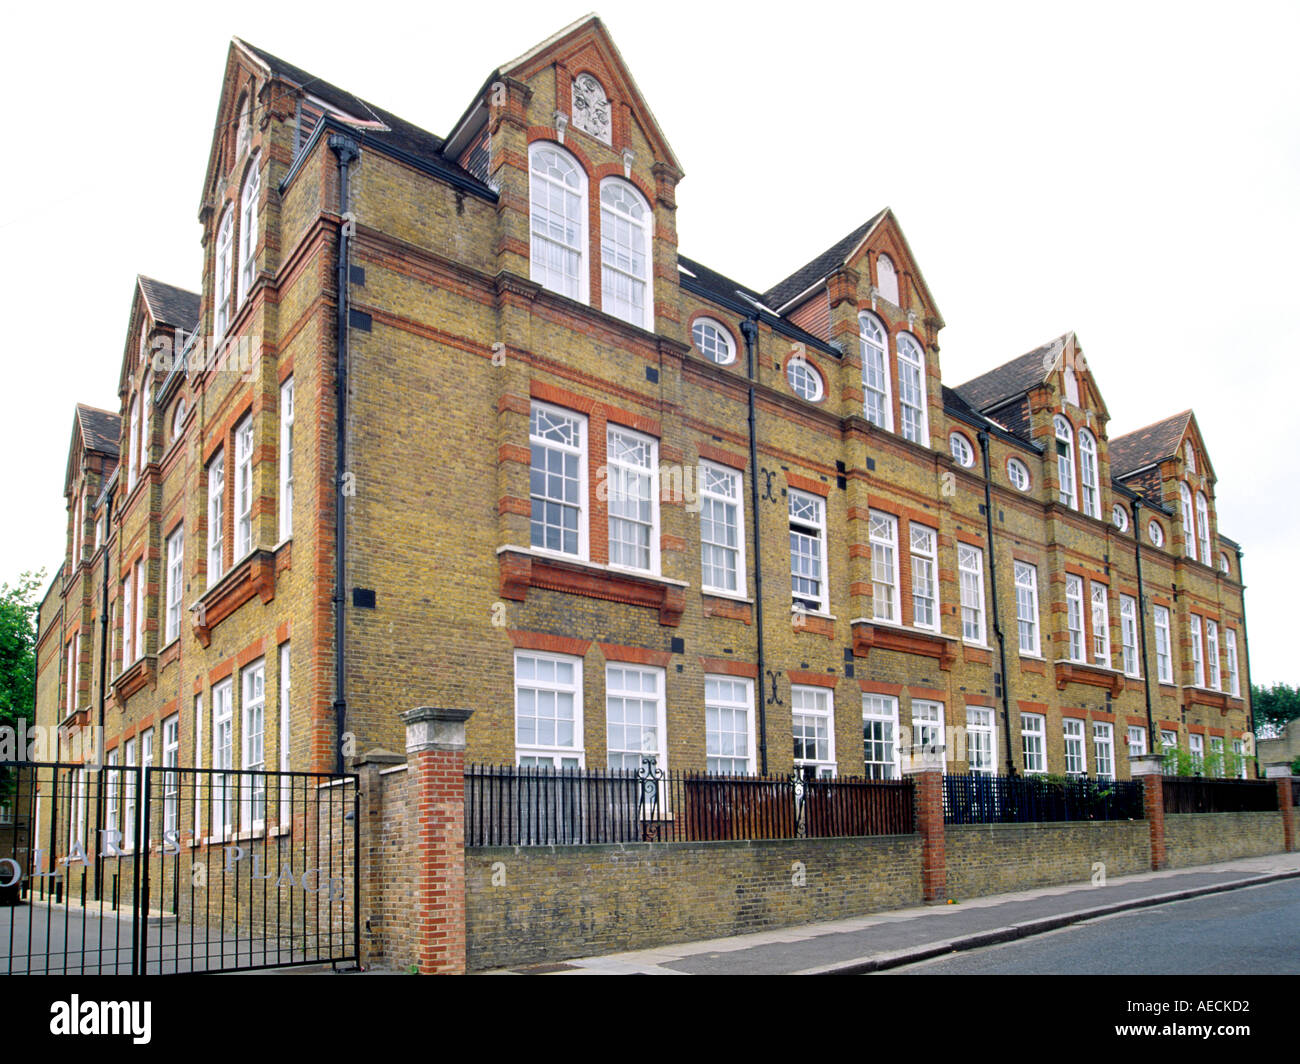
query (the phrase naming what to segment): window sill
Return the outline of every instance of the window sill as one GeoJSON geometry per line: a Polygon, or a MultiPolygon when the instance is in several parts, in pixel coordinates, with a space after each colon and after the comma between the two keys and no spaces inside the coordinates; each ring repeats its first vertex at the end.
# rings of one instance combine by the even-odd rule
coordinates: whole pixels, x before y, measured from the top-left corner
{"type": "Polygon", "coordinates": [[[702,595],[723,599],[738,603],[747,604],[752,606],[754,602],[753,598],[745,597],[733,592],[713,589],[702,585],[701,590],[702,595]]]}
{"type": "Polygon", "coordinates": [[[617,569],[606,565],[511,545],[497,548],[501,597],[515,601],[525,601],[530,587],[656,609],[661,625],[676,627],[680,624],[685,605],[684,589],[690,586],[685,582],[637,571],[617,569]]]}
{"type": "Polygon", "coordinates": [[[157,658],[150,656],[143,656],[122,671],[112,682],[113,691],[117,698],[123,701],[147,686],[152,690],[156,685],[157,658]]]}
{"type": "Polygon", "coordinates": [[[901,627],[863,618],[851,620],[853,654],[857,657],[867,657],[872,649],[893,651],[936,658],[941,671],[950,671],[955,657],[956,638],[927,630],[901,627]]]}
{"type": "Polygon", "coordinates": [[[259,597],[264,604],[273,600],[275,592],[275,573],[273,552],[263,549],[255,549],[244,557],[206,591],[196,604],[194,632],[201,645],[206,648],[211,642],[211,633],[222,621],[255,596],[259,597]]]}
{"type": "Polygon", "coordinates": [[[1124,675],[1115,669],[1067,659],[1058,659],[1053,662],[1057,689],[1062,690],[1070,683],[1084,684],[1109,690],[1113,697],[1118,697],[1124,686],[1124,675]]]}

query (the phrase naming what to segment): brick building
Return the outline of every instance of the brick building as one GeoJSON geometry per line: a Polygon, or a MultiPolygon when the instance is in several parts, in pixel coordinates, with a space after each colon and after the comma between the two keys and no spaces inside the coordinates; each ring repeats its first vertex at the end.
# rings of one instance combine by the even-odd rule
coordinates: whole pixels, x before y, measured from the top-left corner
{"type": "Polygon", "coordinates": [[[1132,745],[1168,744],[1234,773],[1251,717],[1239,548],[1217,530],[1213,464],[1190,411],[1117,437],[1078,338],[1069,332],[954,389],[943,384],[938,339],[944,320],[894,214],[886,208],[771,289],[748,288],[679,253],[674,189],[684,172],[600,20],[587,18],[491,73],[447,137],[437,137],[237,38],[231,44],[200,201],[205,266],[197,294],[141,277],[133,294],[115,412],[77,407],[65,485],[69,516],[65,561],[40,614],[39,723],[104,726],[110,762],[325,770],[371,748],[402,749],[401,711],[419,705],[470,707],[469,759],[531,765],[635,766],[647,751],[671,769],[895,775],[906,748],[944,742],[949,769],[1127,776],[1132,745]]]}

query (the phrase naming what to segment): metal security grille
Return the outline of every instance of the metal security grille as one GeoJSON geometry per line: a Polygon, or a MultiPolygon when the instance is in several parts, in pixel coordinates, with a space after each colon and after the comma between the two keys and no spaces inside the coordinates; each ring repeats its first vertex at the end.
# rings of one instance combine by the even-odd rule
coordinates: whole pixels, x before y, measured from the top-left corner
{"type": "Polygon", "coordinates": [[[355,965],[359,953],[357,856],[358,783],[355,775],[27,763],[0,763],[15,830],[0,833],[0,964],[8,973],[163,974],[233,971],[307,965],[355,965]]]}

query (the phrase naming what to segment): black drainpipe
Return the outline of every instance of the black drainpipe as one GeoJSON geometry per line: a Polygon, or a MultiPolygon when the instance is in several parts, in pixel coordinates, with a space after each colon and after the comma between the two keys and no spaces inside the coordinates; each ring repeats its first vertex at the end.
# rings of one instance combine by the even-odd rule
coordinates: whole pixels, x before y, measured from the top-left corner
{"type": "Polygon", "coordinates": [[[755,400],[756,376],[755,354],[758,338],[758,317],[756,313],[740,322],[740,329],[744,339],[747,353],[748,387],[748,423],[751,494],[751,522],[753,526],[753,556],[758,679],[757,694],[760,773],[765,776],[768,771],[766,723],[766,686],[763,595],[761,557],[759,475],[756,424],[756,404],[755,400]]]}
{"type": "Polygon", "coordinates": [[[1140,514],[1143,500],[1135,497],[1132,508],[1134,525],[1135,553],[1135,563],[1138,593],[1139,634],[1141,653],[1141,665],[1143,676],[1148,733],[1147,753],[1154,753],[1157,748],[1157,737],[1154,725],[1146,628],[1147,603],[1145,594],[1141,558],[1141,523],[1140,514]]]}
{"type": "MultiPolygon", "coordinates": [[[[1238,569],[1238,580],[1241,587],[1242,654],[1242,660],[1238,663],[1239,675],[1244,671],[1247,683],[1241,688],[1246,696],[1252,750],[1254,749],[1255,737],[1255,719],[1253,709],[1253,675],[1250,669],[1248,636],[1244,596],[1245,586],[1241,547],[1236,547],[1235,552],[1238,569]],[[1246,667],[1242,670],[1242,664],[1246,667]]],[[[1258,764],[1256,755],[1256,776],[1258,776],[1258,764]]]]}
{"type": "Polygon", "coordinates": [[[1016,771],[1011,734],[1009,707],[1009,677],[1006,664],[1005,639],[1000,619],[994,528],[992,517],[991,480],[988,431],[981,427],[976,434],[981,450],[984,481],[984,507],[986,519],[986,533],[988,545],[989,575],[991,591],[993,628],[998,643],[999,663],[1001,678],[1002,705],[1008,776],[1016,776],[1016,771]]]}
{"type": "MultiPolygon", "coordinates": [[[[104,521],[104,538],[102,562],[104,568],[100,615],[99,691],[98,702],[98,741],[103,741],[105,721],[107,658],[109,623],[108,611],[109,599],[109,559],[108,540],[112,519],[112,491],[106,494],[104,521]]],[[[103,846],[96,846],[96,861],[95,894],[96,900],[101,899],[103,867],[103,846]]],[[[96,816],[96,825],[104,824],[106,794],[102,784],[98,789],[96,816]]],[[[98,755],[102,762],[103,753],[98,755]]]]}
{"type": "Polygon", "coordinates": [[[345,668],[345,566],[346,528],[344,491],[346,464],[346,426],[349,250],[349,223],[347,219],[349,200],[349,164],[360,155],[359,146],[353,138],[343,134],[330,134],[327,146],[335,153],[338,163],[340,227],[337,259],[336,312],[336,521],[335,536],[336,574],[333,598],[335,629],[334,709],[336,720],[336,749],[335,772],[344,772],[343,740],[346,726],[345,668]]]}

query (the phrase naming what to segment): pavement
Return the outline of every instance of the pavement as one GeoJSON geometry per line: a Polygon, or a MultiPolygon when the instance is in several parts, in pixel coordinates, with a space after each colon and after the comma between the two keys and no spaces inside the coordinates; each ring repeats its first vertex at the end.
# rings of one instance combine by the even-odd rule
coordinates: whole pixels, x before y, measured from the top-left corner
{"type": "Polygon", "coordinates": [[[1105,885],[1069,884],[873,914],[867,916],[622,953],[491,971],[482,974],[660,974],[861,974],[886,970],[939,956],[1015,940],[1119,912],[1300,877],[1300,852],[1242,859],[1189,868],[1108,878],[1105,885]]]}

